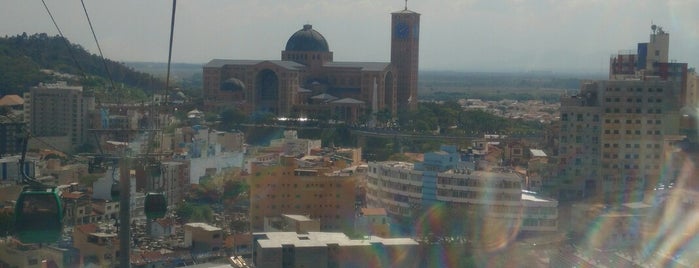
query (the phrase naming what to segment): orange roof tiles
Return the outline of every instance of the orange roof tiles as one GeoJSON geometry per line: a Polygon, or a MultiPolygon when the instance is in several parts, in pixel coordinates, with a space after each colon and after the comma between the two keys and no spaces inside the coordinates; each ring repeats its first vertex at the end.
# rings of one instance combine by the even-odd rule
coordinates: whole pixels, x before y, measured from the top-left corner
{"type": "Polygon", "coordinates": [[[6,95],[1,98],[0,99],[0,106],[10,106],[23,105],[24,103],[24,101],[20,96],[16,95],[6,95]]]}

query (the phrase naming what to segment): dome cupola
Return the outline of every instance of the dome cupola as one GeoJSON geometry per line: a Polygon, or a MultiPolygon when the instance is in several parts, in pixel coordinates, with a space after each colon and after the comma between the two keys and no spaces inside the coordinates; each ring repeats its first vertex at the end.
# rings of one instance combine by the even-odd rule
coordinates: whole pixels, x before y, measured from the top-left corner
{"type": "Polygon", "coordinates": [[[317,31],[312,29],[312,25],[306,23],[302,29],[296,32],[288,39],[285,50],[288,51],[308,51],[329,52],[329,47],[327,42],[323,35],[317,31]]]}

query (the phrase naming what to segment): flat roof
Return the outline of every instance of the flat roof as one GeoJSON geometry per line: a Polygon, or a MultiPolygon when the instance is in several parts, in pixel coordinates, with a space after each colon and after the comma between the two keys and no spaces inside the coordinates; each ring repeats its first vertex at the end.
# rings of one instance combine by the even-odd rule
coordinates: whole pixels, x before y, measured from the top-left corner
{"type": "Polygon", "coordinates": [[[537,149],[530,149],[532,156],[537,157],[545,157],[547,156],[545,152],[543,150],[537,149]]]}
{"type": "Polygon", "coordinates": [[[256,233],[252,236],[264,235],[267,239],[259,239],[257,240],[261,248],[280,248],[284,245],[292,245],[295,247],[327,247],[328,244],[336,244],[340,246],[366,246],[377,243],[388,245],[418,245],[417,241],[411,238],[384,238],[376,236],[370,236],[359,239],[352,239],[343,233],[337,232],[310,232],[307,234],[298,234],[294,232],[267,232],[265,233],[256,233]]]}
{"type": "Polygon", "coordinates": [[[535,195],[523,192],[522,191],[521,197],[522,201],[536,202],[547,203],[557,203],[555,200],[543,198],[544,197],[535,196],[535,195]]]}
{"type": "Polygon", "coordinates": [[[286,217],[296,221],[311,221],[313,220],[304,215],[292,214],[282,214],[283,217],[286,217]]]}
{"type": "Polygon", "coordinates": [[[376,216],[377,215],[387,215],[387,213],[385,209],[383,208],[361,208],[361,212],[365,215],[369,216],[370,215],[376,216]]]}
{"type": "Polygon", "coordinates": [[[187,226],[196,228],[200,228],[203,229],[207,231],[221,231],[222,229],[205,223],[199,222],[195,223],[188,223],[184,225],[187,226]]]}
{"type": "Polygon", "coordinates": [[[386,62],[328,62],[324,63],[323,67],[330,68],[356,68],[360,69],[364,71],[383,71],[391,64],[386,62]]]}

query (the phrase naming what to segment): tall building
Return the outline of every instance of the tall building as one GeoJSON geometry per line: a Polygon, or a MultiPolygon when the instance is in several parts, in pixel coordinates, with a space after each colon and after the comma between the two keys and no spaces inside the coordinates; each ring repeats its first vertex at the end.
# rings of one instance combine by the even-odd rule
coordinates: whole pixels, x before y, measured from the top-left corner
{"type": "Polygon", "coordinates": [[[559,194],[561,199],[575,199],[593,197],[601,197],[608,202],[625,202],[637,200],[643,196],[643,192],[658,183],[664,158],[663,150],[666,142],[678,139],[679,135],[680,105],[679,93],[681,89],[679,83],[671,81],[655,80],[605,80],[585,83],[577,96],[563,97],[561,109],[561,129],[559,143],[559,194]]]}
{"type": "Polygon", "coordinates": [[[232,60],[214,59],[203,66],[203,89],[205,104],[209,107],[235,105],[250,114],[269,113],[282,117],[325,117],[336,120],[351,122],[369,119],[371,114],[386,110],[396,117],[399,109],[413,109],[417,107],[417,82],[419,38],[419,14],[409,10],[405,9],[392,14],[391,34],[391,62],[338,62],[333,60],[333,53],[323,35],[307,24],[289,38],[279,60],[232,60]]]}
{"type": "Polygon", "coordinates": [[[578,95],[562,97],[561,102],[561,115],[559,145],[559,177],[551,187],[557,188],[560,199],[598,198],[608,203],[624,203],[641,200],[646,192],[663,180],[661,171],[666,145],[680,139],[680,121],[682,117],[682,106],[695,105],[692,100],[696,92],[686,81],[695,74],[688,72],[686,63],[668,63],[669,34],[654,24],[649,43],[639,43],[637,53],[627,52],[620,53],[610,59],[609,80],[584,82],[578,95]]]}
{"type": "Polygon", "coordinates": [[[70,86],[65,82],[58,82],[52,84],[40,83],[38,86],[30,88],[29,93],[25,93],[24,100],[25,122],[29,123],[29,129],[33,135],[39,137],[64,151],[71,151],[76,147],[85,143],[87,139],[88,119],[87,115],[89,111],[94,109],[94,98],[84,96],[82,87],[78,86],[70,86]]]}
{"type": "Polygon", "coordinates": [[[653,80],[657,79],[669,81],[675,81],[679,82],[681,87],[680,96],[682,106],[696,106],[697,102],[697,92],[699,89],[696,85],[691,84],[691,80],[697,78],[696,73],[688,69],[688,64],[669,60],[669,33],[664,31],[662,27],[652,25],[648,43],[638,43],[636,51],[621,51],[610,58],[609,75],[609,80],[653,80]]]}
{"type": "Polygon", "coordinates": [[[397,12],[392,13],[391,57],[391,62],[395,67],[399,78],[397,92],[399,111],[412,110],[417,109],[417,93],[418,71],[419,47],[420,14],[407,9],[407,4],[405,9],[397,12]]]}

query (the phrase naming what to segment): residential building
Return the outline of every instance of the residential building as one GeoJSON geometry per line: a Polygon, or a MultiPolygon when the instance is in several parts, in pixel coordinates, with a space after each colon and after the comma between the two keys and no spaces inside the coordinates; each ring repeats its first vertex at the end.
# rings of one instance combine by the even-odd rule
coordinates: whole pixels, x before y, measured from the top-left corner
{"type": "Polygon", "coordinates": [[[171,144],[173,148],[171,148],[175,154],[173,161],[185,162],[188,163],[189,181],[192,184],[199,184],[199,180],[205,176],[218,174],[223,171],[232,168],[243,167],[243,149],[242,142],[244,137],[242,133],[237,133],[227,134],[202,126],[196,125],[194,126],[176,129],[175,133],[167,143],[171,144]]]}
{"type": "Polygon", "coordinates": [[[275,217],[265,217],[265,221],[264,232],[295,232],[299,233],[318,232],[320,231],[320,221],[316,219],[311,219],[308,217],[303,215],[283,214],[281,216],[275,217]]]}
{"type": "Polygon", "coordinates": [[[416,226],[419,216],[437,207],[444,207],[452,212],[485,213],[477,216],[502,223],[505,227],[504,231],[556,231],[558,224],[557,201],[536,196],[522,191],[524,180],[520,175],[510,170],[497,167],[490,170],[481,170],[480,165],[472,166],[472,162],[463,162],[455,146],[442,146],[440,151],[426,153],[423,162],[412,163],[388,161],[384,162],[370,162],[367,173],[367,202],[369,207],[385,208],[390,216],[403,226],[416,226]]]}
{"type": "MultiPolygon", "coordinates": [[[[7,156],[0,158],[0,184],[15,184],[23,178],[22,170],[20,168],[20,163],[21,155],[14,155],[12,156],[7,156]]],[[[25,157],[24,171],[27,175],[31,177],[35,177],[40,174],[36,169],[37,159],[33,157],[25,157]]]]}
{"type": "Polygon", "coordinates": [[[660,27],[653,25],[649,43],[638,43],[637,53],[621,52],[610,59],[609,80],[584,82],[578,94],[561,98],[561,121],[558,152],[558,178],[549,186],[557,189],[559,198],[567,200],[589,198],[595,198],[603,202],[619,204],[643,200],[645,192],[655,187],[662,179],[662,165],[665,161],[666,144],[681,140],[681,120],[686,113],[684,106],[695,107],[696,86],[692,83],[695,73],[688,71],[686,63],[669,62],[669,34],[660,27]]]}
{"type": "Polygon", "coordinates": [[[281,148],[281,152],[286,155],[294,156],[303,155],[310,155],[312,149],[316,149],[321,148],[321,140],[303,139],[298,138],[296,130],[285,130],[283,134],[283,138],[271,140],[269,147],[274,148],[281,148]]]}
{"type": "Polygon", "coordinates": [[[148,227],[148,233],[150,237],[157,238],[161,238],[174,235],[176,234],[176,228],[174,219],[170,218],[161,218],[153,220],[147,223],[148,227]]]}
{"type": "Polygon", "coordinates": [[[357,172],[357,166],[349,166],[347,160],[333,161],[332,150],[320,155],[310,155],[299,158],[292,156],[277,156],[275,160],[264,157],[262,162],[250,162],[248,172],[248,183],[250,187],[250,210],[251,226],[253,231],[264,231],[264,218],[278,216],[282,214],[292,214],[307,215],[312,219],[320,220],[320,230],[352,230],[355,210],[354,204],[358,185],[363,175],[357,172]]]}
{"type": "Polygon", "coordinates": [[[15,239],[7,237],[0,240],[0,267],[20,267],[33,268],[56,267],[78,267],[80,263],[80,259],[76,250],[67,248],[57,247],[53,245],[24,244],[15,239]]]}
{"type": "Polygon", "coordinates": [[[217,252],[223,249],[223,233],[222,229],[205,223],[188,223],[184,225],[184,246],[190,249],[191,252],[196,253],[217,252]]]}
{"type": "Polygon", "coordinates": [[[91,264],[101,266],[116,266],[119,262],[119,242],[117,234],[114,229],[110,229],[109,226],[102,226],[92,223],[91,224],[79,225],[73,229],[73,247],[79,250],[81,263],[85,265],[91,264]]]}
{"type": "Polygon", "coordinates": [[[355,219],[355,233],[361,235],[370,236],[372,235],[386,238],[391,237],[390,228],[390,219],[385,209],[383,208],[361,208],[355,219]]]}
{"type": "Polygon", "coordinates": [[[307,234],[300,234],[293,232],[266,232],[266,233],[253,233],[254,246],[253,261],[256,267],[316,267],[320,268],[333,267],[341,268],[350,267],[420,267],[418,243],[410,238],[383,238],[375,236],[353,239],[342,233],[320,232],[311,232],[307,234]]]}
{"type": "Polygon", "coordinates": [[[94,109],[94,97],[88,96],[83,94],[83,88],[80,86],[70,86],[65,82],[58,82],[53,84],[45,83],[40,83],[38,86],[30,88],[29,92],[25,94],[24,110],[25,120],[29,125],[29,129],[34,136],[41,137],[43,141],[48,142],[62,151],[70,152],[77,146],[84,144],[87,140],[88,118],[88,112],[94,109]]]}
{"type": "Polygon", "coordinates": [[[74,164],[61,165],[61,159],[54,158],[46,160],[46,164],[44,168],[41,169],[41,174],[52,176],[58,185],[65,185],[73,183],[78,182],[81,176],[88,174],[88,168],[87,164],[80,163],[74,164]]]}
{"type": "Polygon", "coordinates": [[[0,116],[0,156],[16,155],[21,154],[23,150],[24,140],[27,138],[25,130],[25,122],[22,120],[21,115],[17,115],[10,112],[6,115],[0,116]]]}
{"type": "Polygon", "coordinates": [[[371,113],[385,110],[396,116],[397,111],[417,109],[417,98],[419,42],[419,14],[409,10],[405,9],[391,14],[391,62],[336,62],[325,38],[308,23],[288,39],[285,49],[281,53],[281,60],[232,60],[214,59],[203,66],[203,90],[205,105],[210,106],[217,106],[234,104],[250,114],[270,113],[280,117],[305,117],[316,116],[320,119],[329,119],[350,122],[354,122],[371,113]]]}
{"type": "Polygon", "coordinates": [[[175,206],[181,202],[184,198],[191,185],[189,175],[190,170],[189,169],[188,163],[180,161],[168,161],[159,163],[162,171],[161,176],[163,183],[162,187],[154,188],[152,190],[160,190],[165,196],[169,207],[170,206],[175,206]]]}

